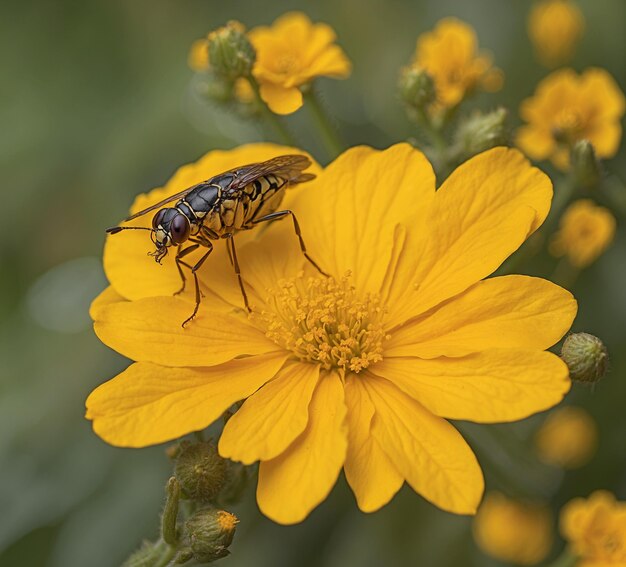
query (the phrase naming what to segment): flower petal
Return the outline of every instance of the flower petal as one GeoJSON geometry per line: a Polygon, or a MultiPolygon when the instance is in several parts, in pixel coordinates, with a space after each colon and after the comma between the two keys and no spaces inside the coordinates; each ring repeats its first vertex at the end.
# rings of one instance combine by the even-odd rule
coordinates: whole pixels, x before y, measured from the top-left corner
{"type": "Polygon", "coordinates": [[[406,356],[425,358],[433,358],[441,356],[460,356],[493,348],[523,348],[545,350],[560,340],[570,327],[577,312],[577,302],[568,291],[546,280],[520,275],[512,275],[488,279],[480,282],[435,310],[396,329],[385,346],[385,356],[399,357],[406,356]]]}
{"type": "Polygon", "coordinates": [[[301,91],[298,87],[285,87],[271,83],[263,83],[260,87],[260,94],[262,99],[274,113],[284,115],[293,113],[303,105],[303,99],[301,91]]]}
{"type": "Polygon", "coordinates": [[[372,434],[385,451],[400,474],[404,476],[413,489],[435,505],[447,511],[460,514],[475,514],[484,489],[484,482],[481,469],[471,449],[452,425],[431,413],[388,381],[369,374],[363,377],[363,383],[374,405],[376,413],[372,424],[372,434]]]}
{"type": "Polygon", "coordinates": [[[430,204],[435,196],[435,180],[432,167],[423,154],[407,144],[398,144],[382,151],[363,146],[349,149],[328,166],[306,193],[302,192],[294,203],[294,208],[299,216],[305,241],[312,256],[321,261],[322,268],[338,278],[343,277],[348,270],[352,271],[354,286],[362,292],[379,292],[392,254],[396,224],[404,224],[408,230],[419,230],[428,214],[430,204]]]}
{"type": "Polygon", "coordinates": [[[95,389],[87,400],[87,418],[92,420],[94,431],[104,440],[113,445],[127,447],[141,447],[167,441],[208,426],[235,402],[248,396],[273,377],[284,363],[286,357],[282,352],[231,361],[219,366],[207,368],[169,368],[149,363],[136,363],[114,378],[95,389]]]}
{"type": "Polygon", "coordinates": [[[101,309],[113,303],[125,301],[123,297],[116,292],[112,286],[108,286],[93,300],[90,306],[89,313],[92,320],[96,320],[101,309]]]}
{"type": "Polygon", "coordinates": [[[346,410],[344,402],[343,386],[339,377],[333,373],[323,374],[314,393],[309,409],[309,422],[306,429],[286,451],[274,459],[260,463],[257,493],[258,506],[266,516],[281,524],[293,524],[301,521],[319,504],[325,499],[335,483],[345,459],[347,444],[345,420],[346,410]]]}
{"type": "Polygon", "coordinates": [[[558,404],[570,388],[569,372],[565,363],[553,353],[523,349],[497,349],[473,354],[460,358],[441,358],[429,360],[414,358],[386,358],[372,368],[376,374],[389,380],[436,415],[450,419],[459,419],[482,423],[507,422],[518,420],[558,404]]]}
{"type": "Polygon", "coordinates": [[[298,362],[285,365],[272,381],[248,398],[241,408],[228,420],[219,442],[219,451],[222,456],[247,464],[260,460],[265,461],[280,455],[305,429],[309,420],[308,409],[313,393],[319,378],[319,365],[298,362]]]}
{"type": "Polygon", "coordinates": [[[552,194],[552,186],[548,177],[538,169],[532,167],[518,150],[500,147],[482,153],[469,160],[456,169],[437,192],[434,204],[429,208],[427,222],[420,233],[410,233],[397,269],[388,299],[390,328],[420,314],[463,291],[491,273],[543,222],[549,210],[552,194]]]}
{"type": "Polygon", "coordinates": [[[395,468],[377,441],[371,434],[371,422],[374,415],[374,407],[359,378],[352,376],[346,383],[345,391],[347,408],[348,438],[348,449],[344,466],[346,478],[355,495],[359,508],[364,512],[374,512],[389,502],[402,486],[404,479],[395,468]]]}
{"type": "Polygon", "coordinates": [[[198,316],[184,328],[180,325],[192,312],[193,304],[175,297],[152,297],[130,302],[115,303],[100,309],[94,326],[96,334],[108,346],[133,360],[161,364],[165,366],[213,366],[244,355],[257,355],[281,350],[277,345],[265,337],[263,333],[251,325],[243,314],[229,314],[210,310],[207,305],[201,306],[198,316]]]}

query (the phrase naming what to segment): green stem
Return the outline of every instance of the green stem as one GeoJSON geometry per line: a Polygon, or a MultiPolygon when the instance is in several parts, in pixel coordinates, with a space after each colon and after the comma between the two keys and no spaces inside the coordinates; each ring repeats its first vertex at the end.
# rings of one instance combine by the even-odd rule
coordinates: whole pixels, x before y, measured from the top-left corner
{"type": "Polygon", "coordinates": [[[320,132],[326,146],[329,156],[333,159],[343,151],[345,147],[338,134],[336,129],[331,123],[327,114],[323,108],[313,88],[308,88],[303,94],[305,101],[313,116],[315,122],[320,132]]]}
{"type": "Polygon", "coordinates": [[[297,146],[296,141],[277,115],[273,113],[265,102],[261,97],[260,92],[260,86],[254,77],[251,75],[246,77],[254,93],[260,107],[268,122],[270,122],[283,143],[290,146],[297,146]]]}
{"type": "Polygon", "coordinates": [[[172,560],[175,556],[177,552],[176,547],[168,546],[163,552],[163,553],[159,559],[155,564],[154,567],[165,567],[169,565],[172,560]]]}

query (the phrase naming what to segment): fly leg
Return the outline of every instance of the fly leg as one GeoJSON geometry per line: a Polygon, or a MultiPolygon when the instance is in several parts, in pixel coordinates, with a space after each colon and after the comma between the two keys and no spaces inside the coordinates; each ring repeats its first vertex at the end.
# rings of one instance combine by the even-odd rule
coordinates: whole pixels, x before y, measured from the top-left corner
{"type": "Polygon", "coordinates": [[[184,257],[195,250],[201,245],[195,244],[184,249],[179,245],[176,257],[175,258],[177,268],[179,272],[181,278],[182,284],[181,288],[172,295],[178,295],[182,293],[185,289],[186,283],[186,278],[182,269],[181,265],[182,263],[180,259],[184,257]]]}
{"type": "Polygon", "coordinates": [[[239,284],[243,297],[245,306],[248,312],[252,312],[251,311],[241,275],[235,248],[233,235],[230,235],[226,240],[229,253],[231,257],[233,266],[238,279],[239,284]]]}
{"type": "MultiPolygon", "coordinates": [[[[209,242],[207,242],[202,244],[207,246],[208,250],[193,266],[181,260],[177,257],[177,265],[181,265],[190,269],[194,279],[195,289],[195,304],[194,309],[190,317],[185,320],[182,324],[183,328],[197,315],[201,300],[201,294],[197,275],[197,271],[212,252],[214,246],[209,242]]],[[[184,252],[189,249],[185,249],[184,252]]]]}
{"type": "Polygon", "coordinates": [[[290,210],[283,210],[271,213],[253,221],[253,224],[257,224],[282,218],[288,215],[290,215],[293,221],[294,230],[298,238],[301,250],[306,259],[324,276],[331,277],[326,273],[320,267],[312,258],[308,253],[302,236],[300,226],[294,213],[290,210]]]}

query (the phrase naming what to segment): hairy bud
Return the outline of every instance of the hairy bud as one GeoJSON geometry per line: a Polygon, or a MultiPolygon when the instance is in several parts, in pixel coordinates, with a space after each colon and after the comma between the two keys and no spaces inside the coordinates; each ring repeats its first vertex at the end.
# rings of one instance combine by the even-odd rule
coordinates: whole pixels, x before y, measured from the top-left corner
{"type": "Polygon", "coordinates": [[[571,151],[571,160],[573,172],[579,184],[585,188],[592,187],[597,184],[600,180],[601,175],[599,163],[596,157],[595,151],[591,143],[587,140],[581,140],[576,142],[571,151]]]}
{"type": "Polygon", "coordinates": [[[191,554],[198,563],[209,563],[230,554],[228,548],[232,542],[238,520],[234,515],[226,511],[212,508],[207,508],[196,512],[185,524],[185,540],[186,548],[181,551],[181,557],[189,557],[191,554]]]}
{"type": "Polygon", "coordinates": [[[208,56],[211,68],[218,74],[231,79],[250,75],[256,56],[256,51],[246,36],[245,28],[240,22],[230,21],[224,26],[210,33],[208,37],[208,56]]]}
{"type": "Polygon", "coordinates": [[[569,369],[571,379],[577,381],[587,383],[594,383],[600,380],[606,373],[608,366],[608,352],[605,346],[599,338],[587,333],[575,333],[568,336],[564,342],[561,353],[561,357],[566,363],[569,369]]]}
{"type": "Polygon", "coordinates": [[[491,112],[487,113],[478,112],[474,113],[461,123],[455,134],[455,143],[459,148],[463,155],[469,157],[496,146],[505,144],[507,140],[506,120],[508,115],[507,109],[499,108],[491,112]]]}
{"type": "Polygon", "coordinates": [[[226,461],[218,455],[216,446],[211,442],[203,442],[199,443],[187,443],[181,444],[181,449],[176,461],[175,470],[175,475],[185,496],[191,499],[203,502],[208,502],[215,499],[225,484],[227,469],[226,461]]]}
{"type": "Polygon", "coordinates": [[[425,109],[429,105],[435,101],[436,95],[435,86],[432,77],[424,70],[418,67],[407,67],[402,70],[399,82],[399,90],[401,98],[408,106],[421,109],[425,109]]]}

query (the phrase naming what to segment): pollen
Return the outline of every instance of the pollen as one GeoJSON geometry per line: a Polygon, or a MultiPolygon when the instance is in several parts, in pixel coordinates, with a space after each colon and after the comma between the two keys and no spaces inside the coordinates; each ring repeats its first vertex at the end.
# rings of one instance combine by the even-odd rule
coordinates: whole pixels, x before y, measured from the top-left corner
{"type": "Polygon", "coordinates": [[[286,349],[292,351],[299,359],[319,364],[326,369],[336,368],[343,374],[347,372],[358,373],[383,359],[383,343],[390,338],[385,332],[383,324],[385,312],[377,295],[367,294],[360,296],[351,284],[349,272],[340,279],[316,277],[306,277],[300,272],[296,277],[280,280],[276,288],[269,289],[265,308],[259,315],[265,327],[266,336],[286,349]]]}

